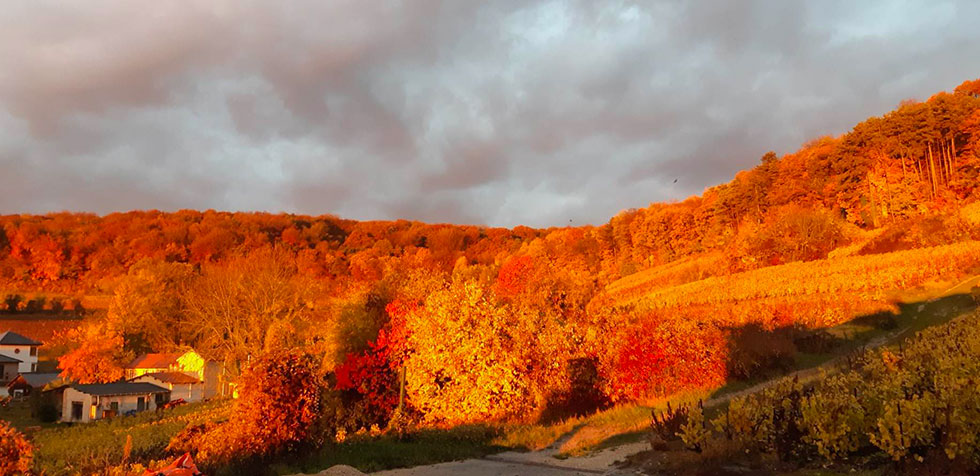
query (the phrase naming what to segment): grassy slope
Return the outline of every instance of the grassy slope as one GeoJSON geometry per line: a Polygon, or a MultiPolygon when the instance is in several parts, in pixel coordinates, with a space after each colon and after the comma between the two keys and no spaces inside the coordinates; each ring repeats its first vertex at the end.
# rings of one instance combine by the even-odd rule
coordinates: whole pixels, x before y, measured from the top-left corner
{"type": "MultiPolygon", "coordinates": [[[[980,284],[980,276],[974,276],[964,280],[953,282],[937,283],[927,288],[891,292],[892,296],[899,301],[899,313],[895,315],[890,330],[859,319],[827,329],[830,333],[844,339],[844,344],[829,353],[800,355],[791,373],[797,373],[803,378],[820,378],[818,368],[825,367],[833,360],[864,346],[893,346],[924,328],[943,324],[958,316],[970,313],[977,308],[977,303],[969,293],[971,288],[980,284]]],[[[597,432],[606,431],[606,439],[564,449],[565,454],[577,454],[641,440],[646,435],[646,427],[649,423],[649,411],[654,407],[642,407],[645,412],[630,412],[639,418],[635,421],[622,421],[615,425],[594,424],[597,432]]],[[[715,404],[715,411],[720,410],[732,396],[756,391],[766,384],[783,377],[780,376],[766,381],[732,382],[711,392],[704,401],[715,404]]],[[[677,399],[681,401],[691,397],[687,396],[677,399]]],[[[713,413],[710,407],[707,412],[713,413]]]]}

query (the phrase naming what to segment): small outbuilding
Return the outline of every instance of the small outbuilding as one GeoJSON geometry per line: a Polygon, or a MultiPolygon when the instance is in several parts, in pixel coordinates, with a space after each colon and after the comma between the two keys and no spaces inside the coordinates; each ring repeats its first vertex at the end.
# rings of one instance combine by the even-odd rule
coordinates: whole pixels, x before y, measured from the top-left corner
{"type": "Polygon", "coordinates": [[[59,373],[55,372],[49,373],[31,372],[21,373],[7,385],[8,393],[11,396],[28,396],[41,391],[48,385],[62,380],[59,373]]]}
{"type": "Polygon", "coordinates": [[[150,383],[142,382],[128,382],[124,381],[104,384],[74,384],[66,387],[63,392],[62,415],[62,422],[89,422],[120,415],[155,409],[168,401],[170,397],[170,390],[150,383]]]}

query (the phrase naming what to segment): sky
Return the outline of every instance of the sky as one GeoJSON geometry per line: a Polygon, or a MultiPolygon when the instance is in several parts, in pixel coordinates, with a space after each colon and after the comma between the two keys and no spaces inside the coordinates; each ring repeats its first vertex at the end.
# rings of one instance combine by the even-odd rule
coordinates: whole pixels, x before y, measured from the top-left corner
{"type": "Polygon", "coordinates": [[[980,1],[715,1],[613,2],[585,1],[329,1],[175,0],[163,2],[10,0],[0,11],[0,214],[84,211],[102,214],[135,209],[207,209],[337,215],[354,219],[404,219],[499,226],[555,226],[604,223],[621,210],[687,198],[756,164],[765,152],[790,153],[812,138],[844,133],[863,119],[888,112],[906,98],[922,99],[980,76],[980,1]]]}

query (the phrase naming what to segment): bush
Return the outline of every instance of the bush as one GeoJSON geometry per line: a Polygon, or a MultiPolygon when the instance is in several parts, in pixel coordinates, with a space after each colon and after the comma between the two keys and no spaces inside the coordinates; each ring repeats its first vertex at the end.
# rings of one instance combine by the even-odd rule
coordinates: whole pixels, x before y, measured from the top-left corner
{"type": "Polygon", "coordinates": [[[320,443],[316,439],[323,434],[318,427],[323,415],[321,401],[325,386],[317,361],[310,355],[294,351],[275,351],[266,354],[254,360],[239,379],[240,394],[232,409],[229,421],[216,426],[202,436],[198,454],[202,462],[213,468],[232,462],[243,462],[297,449],[301,446],[320,443]]]}
{"type": "Polygon", "coordinates": [[[31,445],[24,436],[15,429],[6,421],[0,420],[0,475],[7,476],[5,475],[23,474],[29,472],[33,459],[33,449],[31,445]]]}
{"type": "Polygon", "coordinates": [[[57,421],[59,414],[57,409],[55,405],[51,403],[42,403],[38,408],[37,416],[40,421],[45,423],[49,423],[57,421]]]}
{"type": "Polygon", "coordinates": [[[606,392],[612,400],[640,400],[668,395],[684,390],[715,387],[724,382],[726,377],[726,365],[727,343],[723,332],[712,324],[692,322],[682,319],[668,319],[648,314],[638,325],[625,328],[619,337],[609,340],[610,352],[601,362],[606,392]]]}
{"type": "Polygon", "coordinates": [[[688,421],[690,406],[686,405],[680,405],[675,411],[668,400],[666,411],[658,413],[656,409],[652,410],[651,432],[654,449],[659,449],[657,447],[658,443],[680,440],[680,433],[682,428],[688,421]]]}

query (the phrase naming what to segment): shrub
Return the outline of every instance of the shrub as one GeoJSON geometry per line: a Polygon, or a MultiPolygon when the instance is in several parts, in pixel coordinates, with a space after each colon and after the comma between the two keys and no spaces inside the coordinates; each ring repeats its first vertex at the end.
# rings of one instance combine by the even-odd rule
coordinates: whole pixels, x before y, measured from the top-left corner
{"type": "Polygon", "coordinates": [[[31,466],[33,459],[33,449],[31,445],[24,436],[15,429],[6,421],[0,420],[0,475],[7,476],[5,475],[23,474],[28,472],[31,466]]]}
{"type": "Polygon", "coordinates": [[[253,458],[268,456],[297,449],[301,446],[315,443],[320,434],[318,427],[322,417],[321,398],[325,385],[316,360],[313,356],[295,351],[274,351],[255,359],[243,373],[239,381],[240,394],[231,411],[229,421],[215,427],[202,436],[198,455],[203,462],[213,465],[220,465],[233,461],[247,461],[253,458]]]}
{"type": "Polygon", "coordinates": [[[656,409],[652,410],[651,433],[654,438],[659,438],[659,442],[664,442],[675,441],[679,439],[682,427],[687,423],[690,407],[687,405],[679,405],[675,411],[672,407],[669,401],[668,401],[666,410],[658,413],[656,409]]]}
{"type": "Polygon", "coordinates": [[[37,416],[40,421],[45,423],[49,423],[57,421],[59,414],[57,409],[55,405],[51,403],[42,403],[38,408],[37,416]]]}
{"type": "Polygon", "coordinates": [[[793,380],[785,379],[759,393],[731,401],[728,409],[711,423],[730,443],[746,451],[755,450],[774,453],[782,460],[805,461],[818,454],[829,461],[843,460],[855,454],[877,450],[897,462],[923,461],[940,454],[949,464],[973,474],[980,465],[980,397],[976,391],[976,383],[980,375],[980,312],[924,331],[909,339],[897,350],[868,351],[845,360],[836,375],[820,379],[810,387],[793,380]]]}
{"type": "Polygon", "coordinates": [[[609,342],[613,347],[602,363],[607,395],[614,400],[638,400],[669,395],[683,390],[714,387],[724,382],[726,375],[726,357],[727,346],[724,334],[711,324],[690,322],[680,319],[662,319],[655,316],[647,316],[641,323],[624,329],[621,336],[609,342]]]}
{"type": "Polygon", "coordinates": [[[682,424],[678,435],[684,443],[686,447],[697,452],[701,452],[711,435],[711,431],[707,428],[703,412],[703,404],[699,401],[698,405],[692,406],[688,413],[687,421],[682,424]]]}

